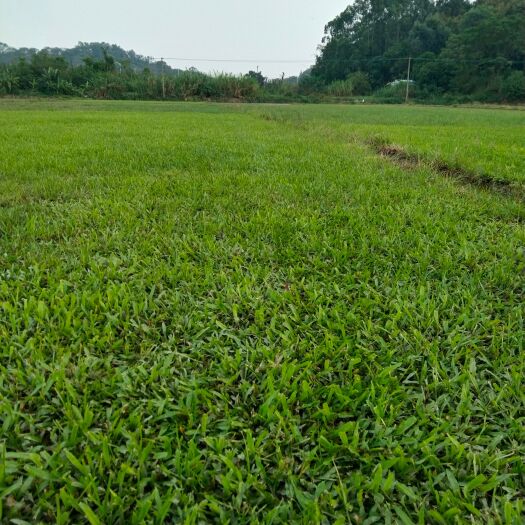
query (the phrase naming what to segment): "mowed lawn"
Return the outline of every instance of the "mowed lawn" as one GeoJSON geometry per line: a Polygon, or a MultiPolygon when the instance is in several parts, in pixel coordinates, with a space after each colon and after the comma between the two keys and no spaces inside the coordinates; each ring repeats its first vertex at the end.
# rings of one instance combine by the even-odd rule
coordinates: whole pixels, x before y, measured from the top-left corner
{"type": "Polygon", "coordinates": [[[207,523],[437,523],[523,524],[525,489],[525,206],[521,200],[459,182],[423,167],[407,169],[377,155],[366,143],[374,137],[519,185],[525,178],[525,111],[367,106],[264,106],[128,102],[1,100],[0,109],[0,522],[78,524],[207,523]]]}

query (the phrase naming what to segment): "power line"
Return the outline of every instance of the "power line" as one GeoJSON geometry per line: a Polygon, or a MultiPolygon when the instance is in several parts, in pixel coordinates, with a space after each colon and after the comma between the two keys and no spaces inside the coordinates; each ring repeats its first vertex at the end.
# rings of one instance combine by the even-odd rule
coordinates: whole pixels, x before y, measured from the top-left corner
{"type": "MultiPolygon", "coordinates": [[[[525,63],[523,60],[509,60],[504,57],[490,57],[479,59],[466,59],[450,58],[410,57],[406,56],[400,57],[396,57],[374,56],[375,57],[352,58],[332,58],[324,59],[323,62],[346,63],[366,63],[406,61],[410,58],[412,62],[420,62],[465,63],[482,64],[500,60],[512,65],[520,65],[525,63]]],[[[168,60],[190,62],[207,62],[218,63],[222,62],[231,63],[258,63],[276,64],[280,63],[285,64],[302,64],[306,63],[311,64],[315,62],[317,57],[310,59],[301,59],[297,60],[289,59],[280,59],[276,60],[268,59],[240,59],[198,58],[176,57],[150,57],[151,60],[164,61],[168,60]]]]}
{"type": "Polygon", "coordinates": [[[243,63],[307,63],[311,63],[315,59],[303,60],[281,60],[259,59],[221,59],[193,58],[171,57],[164,57],[160,58],[156,57],[152,57],[153,60],[175,60],[179,61],[200,62],[220,62],[243,63]]]}

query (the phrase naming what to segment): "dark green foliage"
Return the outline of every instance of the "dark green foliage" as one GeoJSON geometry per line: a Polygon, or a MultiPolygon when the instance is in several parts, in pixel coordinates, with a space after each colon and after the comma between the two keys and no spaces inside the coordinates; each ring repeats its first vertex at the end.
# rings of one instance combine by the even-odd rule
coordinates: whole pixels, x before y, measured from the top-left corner
{"type": "Polygon", "coordinates": [[[516,73],[525,71],[525,0],[479,0],[472,5],[462,0],[433,2],[429,0],[358,0],[327,25],[321,53],[312,73],[327,85],[337,80],[343,81],[354,71],[365,71],[374,89],[381,89],[390,81],[406,77],[407,57],[412,57],[412,77],[417,83],[422,97],[434,94],[471,95],[474,99],[499,101],[512,100],[524,100],[520,85],[520,76],[516,73]]]}
{"type": "Polygon", "coordinates": [[[20,83],[20,78],[17,74],[16,68],[8,67],[0,69],[0,89],[5,93],[10,94],[14,94],[18,90],[20,83]]]}
{"type": "Polygon", "coordinates": [[[388,83],[406,78],[408,57],[412,58],[411,78],[416,82],[413,95],[419,100],[509,102],[525,101],[523,78],[525,70],[525,0],[478,0],[472,4],[465,0],[357,0],[326,26],[320,54],[314,66],[298,77],[269,80],[260,72],[250,71],[243,78],[230,75],[209,76],[191,69],[185,72],[170,68],[166,62],[153,60],[110,44],[80,43],[73,49],[16,50],[0,43],[0,85],[0,94],[14,94],[79,95],[98,98],[173,99],[227,99],[272,101],[348,99],[370,94],[374,90],[376,100],[403,101],[404,97],[393,96],[388,83]]]}
{"type": "MultiPolygon", "coordinates": [[[[123,68],[127,68],[138,72],[147,67],[155,73],[160,73],[163,69],[169,72],[176,73],[182,71],[177,69],[173,69],[159,61],[153,61],[151,58],[140,55],[131,50],[127,51],[116,45],[102,42],[79,42],[75,47],[67,49],[59,48],[46,48],[41,50],[48,55],[56,57],[62,57],[68,65],[75,67],[84,65],[86,58],[91,61],[103,63],[106,56],[111,57],[118,69],[123,68]]],[[[27,48],[11,48],[5,44],[0,43],[0,64],[12,64],[22,58],[30,62],[33,55],[39,52],[37,49],[27,48]]]]}
{"type": "Polygon", "coordinates": [[[251,75],[239,76],[222,74],[210,76],[191,69],[187,71],[174,71],[167,67],[159,74],[154,74],[149,67],[136,72],[128,63],[120,63],[104,48],[100,59],[85,57],[80,66],[70,67],[62,56],[54,56],[45,51],[38,52],[32,55],[29,62],[24,58],[20,58],[16,64],[0,66],[0,93],[9,94],[81,95],[94,98],[119,99],[158,99],[164,97],[170,99],[186,100],[193,99],[253,99],[258,95],[261,86],[259,78],[251,75]]]}
{"type": "Polygon", "coordinates": [[[503,96],[506,100],[513,101],[525,100],[525,73],[520,71],[512,71],[504,80],[502,86],[502,92],[503,96]]]}
{"type": "Polygon", "coordinates": [[[254,72],[256,71],[249,71],[247,75],[246,76],[253,79],[258,83],[260,87],[263,87],[267,79],[266,79],[260,71],[254,72]]]}
{"type": "Polygon", "coordinates": [[[150,59],[108,44],[81,43],[73,49],[15,50],[0,44],[0,88],[0,95],[26,94],[65,95],[115,99],[236,100],[282,102],[342,101],[357,102],[372,94],[372,101],[401,102],[406,100],[400,89],[389,86],[391,82],[406,79],[409,56],[411,60],[411,79],[415,81],[410,93],[410,99],[432,102],[521,102],[525,100],[524,74],[525,70],[525,0],[478,0],[472,4],[464,0],[357,0],[326,26],[321,52],[315,65],[297,77],[267,79],[260,71],[250,71],[245,75],[206,75],[192,68],[186,71],[173,69],[164,61],[150,59]]]}
{"type": "Polygon", "coordinates": [[[345,80],[335,81],[328,86],[327,91],[330,95],[347,97],[359,95],[367,95],[370,93],[371,89],[367,74],[360,71],[352,73],[345,80]]]}

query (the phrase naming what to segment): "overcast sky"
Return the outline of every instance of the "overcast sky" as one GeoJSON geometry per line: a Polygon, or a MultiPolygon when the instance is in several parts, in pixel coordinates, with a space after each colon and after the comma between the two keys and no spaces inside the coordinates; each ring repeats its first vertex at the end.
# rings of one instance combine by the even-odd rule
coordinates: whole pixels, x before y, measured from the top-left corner
{"type": "Polygon", "coordinates": [[[0,41],[14,47],[73,47],[77,42],[106,41],[147,56],[221,60],[216,62],[169,60],[171,66],[183,68],[194,66],[203,71],[245,72],[258,66],[266,76],[275,77],[284,72],[287,76],[298,73],[312,63],[323,34],[324,25],[347,6],[350,0],[89,0],[81,2],[77,0],[0,0],[0,41]],[[230,62],[230,60],[246,60],[247,62],[230,62]]]}

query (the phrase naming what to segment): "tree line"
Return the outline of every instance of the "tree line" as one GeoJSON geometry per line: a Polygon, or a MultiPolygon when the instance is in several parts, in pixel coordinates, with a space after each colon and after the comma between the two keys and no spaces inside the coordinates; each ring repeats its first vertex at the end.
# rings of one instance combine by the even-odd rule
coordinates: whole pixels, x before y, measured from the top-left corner
{"type": "Polygon", "coordinates": [[[171,68],[166,62],[151,59],[106,43],[80,43],[73,49],[14,49],[0,43],[0,94],[10,95],[25,94],[59,95],[122,99],[232,99],[262,101],[300,100],[313,101],[369,97],[373,100],[388,102],[403,101],[407,92],[415,100],[435,102],[475,101],[498,102],[525,101],[525,0],[477,0],[471,3],[466,0],[357,0],[326,25],[316,63],[298,77],[266,79],[261,72],[250,71],[244,75],[219,74],[209,75],[192,68],[185,70],[171,68]]]}
{"type": "Polygon", "coordinates": [[[0,44],[0,95],[15,95],[78,96],[93,98],[122,99],[172,99],[176,100],[221,99],[256,100],[286,98],[300,96],[297,86],[299,81],[297,77],[268,80],[260,72],[250,71],[246,75],[220,74],[211,75],[203,73],[194,68],[183,70],[172,68],[165,61],[152,59],[103,43],[81,43],[73,49],[48,48],[41,50],[24,48],[18,49],[9,48],[6,44],[0,44]]]}
{"type": "Polygon", "coordinates": [[[408,77],[408,58],[411,63],[410,77],[415,81],[410,88],[418,98],[430,98],[438,96],[465,97],[483,101],[525,100],[525,0],[477,0],[472,3],[465,0],[356,0],[339,15],[327,24],[319,55],[312,73],[321,85],[339,84],[341,89],[357,75],[366,76],[371,90],[382,96],[406,86],[400,86],[408,77]]]}

